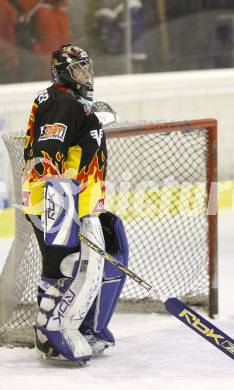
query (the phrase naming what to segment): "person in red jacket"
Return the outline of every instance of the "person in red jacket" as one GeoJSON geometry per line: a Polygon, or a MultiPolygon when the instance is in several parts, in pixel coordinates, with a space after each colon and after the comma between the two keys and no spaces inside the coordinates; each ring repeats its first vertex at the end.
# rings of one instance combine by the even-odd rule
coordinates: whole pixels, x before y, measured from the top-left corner
{"type": "Polygon", "coordinates": [[[16,47],[16,39],[15,28],[17,20],[17,11],[13,4],[8,0],[1,0],[0,25],[0,49],[1,53],[0,64],[0,83],[7,82],[16,81],[18,75],[17,73],[17,69],[19,65],[19,60],[16,47]]]}
{"type": "Polygon", "coordinates": [[[26,50],[30,48],[36,54],[35,69],[34,75],[35,79],[47,79],[47,72],[50,61],[51,52],[57,47],[70,41],[68,15],[67,0],[14,0],[17,4],[20,16],[19,19],[22,25],[22,38],[21,46],[25,46],[26,50]],[[25,28],[31,33],[24,34],[25,28]]]}

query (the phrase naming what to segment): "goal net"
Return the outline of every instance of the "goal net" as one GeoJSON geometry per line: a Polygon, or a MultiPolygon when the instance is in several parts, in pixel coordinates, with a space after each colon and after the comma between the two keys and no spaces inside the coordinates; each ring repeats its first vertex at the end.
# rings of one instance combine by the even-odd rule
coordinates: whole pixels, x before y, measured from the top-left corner
{"type": "MultiPolygon", "coordinates": [[[[108,167],[106,208],[121,216],[125,226],[130,248],[129,268],[155,287],[152,292],[147,292],[128,277],[117,309],[125,311],[159,312],[164,310],[159,298],[172,296],[178,297],[191,305],[199,305],[208,311],[212,318],[217,312],[217,300],[216,231],[217,227],[216,204],[216,163],[217,128],[215,120],[198,120],[188,122],[162,123],[131,122],[127,123],[119,123],[107,129],[108,167]]],[[[33,326],[37,310],[36,302],[37,286],[41,270],[41,258],[37,242],[30,224],[16,205],[21,205],[21,176],[23,163],[23,152],[24,136],[4,134],[3,138],[11,159],[14,188],[15,220],[15,239],[0,277],[0,344],[25,345],[33,345],[33,326]]]]}

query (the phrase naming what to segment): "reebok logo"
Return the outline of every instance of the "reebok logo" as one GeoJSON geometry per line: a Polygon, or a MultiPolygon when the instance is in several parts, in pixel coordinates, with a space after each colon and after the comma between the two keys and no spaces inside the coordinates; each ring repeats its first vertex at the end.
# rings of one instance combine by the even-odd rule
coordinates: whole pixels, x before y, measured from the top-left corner
{"type": "Polygon", "coordinates": [[[200,321],[201,320],[194,315],[194,314],[189,311],[185,309],[179,314],[179,317],[185,317],[186,321],[201,333],[206,335],[206,336],[212,338],[218,346],[222,345],[221,342],[224,338],[223,336],[217,333],[215,333],[214,329],[208,327],[200,321]]]}
{"type": "Polygon", "coordinates": [[[99,147],[100,147],[103,135],[103,130],[102,128],[98,130],[94,129],[96,130],[91,130],[90,133],[91,137],[96,140],[99,147]]]}

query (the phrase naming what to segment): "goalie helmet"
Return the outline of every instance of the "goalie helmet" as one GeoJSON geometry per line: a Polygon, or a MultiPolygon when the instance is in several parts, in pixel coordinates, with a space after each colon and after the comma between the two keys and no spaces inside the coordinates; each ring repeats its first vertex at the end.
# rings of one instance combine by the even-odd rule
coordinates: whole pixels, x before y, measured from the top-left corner
{"type": "Polygon", "coordinates": [[[52,74],[52,78],[54,82],[67,86],[73,90],[76,94],[80,95],[86,99],[93,100],[93,82],[94,76],[92,62],[86,52],[80,48],[69,44],[61,46],[59,50],[55,51],[52,56],[52,65],[51,70],[52,74]]]}

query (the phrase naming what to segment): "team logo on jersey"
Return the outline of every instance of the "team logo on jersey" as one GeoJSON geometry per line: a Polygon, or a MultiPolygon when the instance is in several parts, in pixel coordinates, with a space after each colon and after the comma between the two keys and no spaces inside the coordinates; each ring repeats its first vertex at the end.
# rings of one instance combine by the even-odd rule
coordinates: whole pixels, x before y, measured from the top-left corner
{"type": "Polygon", "coordinates": [[[67,128],[67,127],[65,124],[61,123],[55,123],[53,124],[47,124],[41,127],[41,134],[38,141],[42,141],[52,139],[58,140],[62,142],[64,141],[65,136],[67,128]]]}
{"type": "Polygon", "coordinates": [[[103,130],[102,128],[98,130],[95,130],[97,129],[90,131],[90,133],[91,137],[96,140],[99,147],[100,147],[103,135],[103,130]]]}

